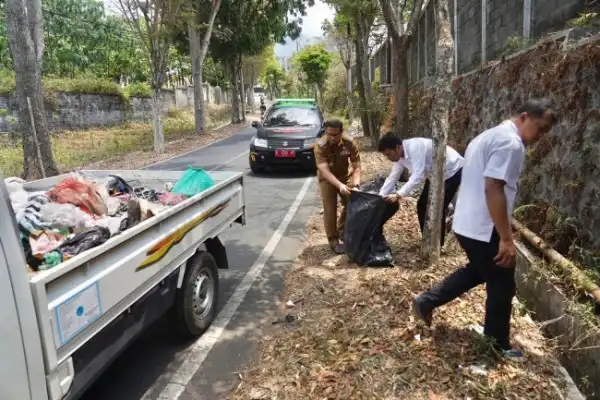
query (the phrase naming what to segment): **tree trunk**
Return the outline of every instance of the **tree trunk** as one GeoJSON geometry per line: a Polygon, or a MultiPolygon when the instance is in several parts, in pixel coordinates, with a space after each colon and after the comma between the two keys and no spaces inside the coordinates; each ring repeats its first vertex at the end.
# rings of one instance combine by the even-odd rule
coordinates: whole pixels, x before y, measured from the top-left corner
{"type": "Polygon", "coordinates": [[[243,71],[243,67],[241,57],[238,63],[239,83],[240,87],[239,91],[241,103],[241,121],[244,122],[246,121],[246,93],[244,81],[243,71]]]}
{"type": "Polygon", "coordinates": [[[152,94],[152,124],[154,136],[154,151],[157,153],[161,153],[165,150],[164,137],[162,127],[160,112],[161,112],[160,95],[160,89],[154,87],[152,94]]]}
{"type": "Polygon", "coordinates": [[[351,88],[351,80],[350,82],[351,68],[348,66],[351,64],[347,63],[349,64],[344,64],[346,71],[346,86],[347,108],[347,118],[349,119],[350,123],[352,123],[354,119],[353,100],[353,96],[351,88]]]}
{"type": "Polygon", "coordinates": [[[204,109],[204,104],[202,68],[203,60],[201,60],[200,33],[196,28],[195,21],[192,19],[188,24],[188,31],[192,69],[194,102],[195,130],[195,135],[200,135],[204,133],[205,116],[204,109]]]}
{"type": "Polygon", "coordinates": [[[402,36],[395,48],[394,54],[395,96],[395,133],[403,138],[408,138],[410,123],[409,108],[409,88],[408,59],[407,54],[409,41],[406,36],[402,36]]]}
{"type": "Polygon", "coordinates": [[[240,124],[241,122],[240,118],[239,101],[239,92],[238,78],[239,76],[237,68],[237,62],[234,60],[229,63],[230,65],[231,87],[231,94],[232,116],[231,124],[240,124]]]}
{"type": "Polygon", "coordinates": [[[454,44],[451,32],[448,7],[448,0],[437,0],[435,4],[436,32],[437,41],[436,52],[436,82],[431,114],[432,135],[434,147],[433,162],[428,208],[421,250],[421,257],[434,265],[439,261],[440,245],[440,235],[446,232],[441,232],[441,225],[444,191],[444,171],[447,136],[449,125],[449,106],[451,95],[451,80],[453,76],[453,68],[454,44]]]}
{"type": "MultiPolygon", "coordinates": [[[[221,4],[221,0],[217,0],[213,2],[213,7],[209,19],[202,43],[200,41],[200,32],[197,28],[195,20],[196,16],[193,12],[188,23],[188,31],[190,46],[190,50],[192,69],[192,73],[194,88],[195,132],[198,135],[204,133],[205,121],[203,74],[203,65],[208,49],[215,19],[221,4]]],[[[209,97],[207,94],[207,103],[209,97]]]]}
{"type": "Polygon", "coordinates": [[[370,137],[372,134],[367,102],[367,94],[365,84],[364,68],[365,56],[363,44],[363,39],[362,24],[357,20],[355,24],[356,32],[355,42],[356,54],[357,87],[359,99],[359,109],[364,136],[370,137]]]}
{"type": "Polygon", "coordinates": [[[37,179],[42,177],[42,169],[48,177],[59,174],[59,172],[53,156],[46,118],[41,78],[44,47],[43,34],[43,24],[40,1],[27,1],[27,7],[23,0],[7,0],[5,6],[7,21],[8,37],[11,50],[16,82],[16,94],[18,106],[19,124],[22,134],[24,161],[23,179],[37,179]],[[29,109],[27,98],[30,99],[33,124],[29,109]],[[36,143],[36,136],[39,147],[39,158],[36,143]]]}
{"type": "Polygon", "coordinates": [[[395,133],[404,138],[408,136],[410,123],[409,118],[409,89],[408,62],[408,50],[412,39],[412,35],[418,23],[423,5],[423,0],[414,0],[410,19],[407,25],[405,25],[403,16],[399,19],[397,14],[404,14],[398,7],[398,2],[394,6],[391,0],[379,0],[381,5],[382,15],[394,47],[394,70],[396,118],[395,125],[395,133]]]}
{"type": "Polygon", "coordinates": [[[254,64],[251,67],[251,86],[249,92],[249,103],[251,108],[251,112],[254,114],[256,111],[256,104],[253,91],[256,84],[256,76],[254,64]]]}

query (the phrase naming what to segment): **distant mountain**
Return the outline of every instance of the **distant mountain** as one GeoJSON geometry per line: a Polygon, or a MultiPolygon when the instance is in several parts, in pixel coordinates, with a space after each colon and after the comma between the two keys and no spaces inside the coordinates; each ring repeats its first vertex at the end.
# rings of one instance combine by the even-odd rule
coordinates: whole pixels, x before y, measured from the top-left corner
{"type": "Polygon", "coordinates": [[[326,50],[331,51],[335,51],[335,45],[325,38],[321,36],[315,36],[305,37],[301,36],[297,41],[293,41],[288,39],[284,45],[277,44],[275,48],[275,53],[278,58],[282,58],[283,57],[288,58],[292,56],[297,52],[297,50],[307,45],[316,44],[323,44],[326,50]]]}

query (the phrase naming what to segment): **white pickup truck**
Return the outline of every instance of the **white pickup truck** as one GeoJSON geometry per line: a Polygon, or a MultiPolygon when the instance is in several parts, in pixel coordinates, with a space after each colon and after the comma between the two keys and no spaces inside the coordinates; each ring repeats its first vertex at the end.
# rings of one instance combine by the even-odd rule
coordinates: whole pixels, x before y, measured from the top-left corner
{"type": "MultiPolygon", "coordinates": [[[[0,400],[53,400],[78,398],[109,365],[144,329],[166,312],[173,316],[173,327],[188,336],[199,336],[206,330],[215,316],[218,294],[218,268],[228,268],[226,252],[217,235],[235,222],[245,224],[245,207],[243,191],[243,174],[232,172],[210,172],[215,184],[209,189],[111,238],[103,244],[80,254],[46,271],[28,272],[15,218],[5,185],[0,178],[0,400]]],[[[176,182],[183,172],[145,171],[85,171],[85,175],[101,179],[116,174],[128,181],[139,181],[143,186],[161,190],[166,182],[176,182]]],[[[65,177],[60,176],[27,183],[24,189],[31,191],[47,190],[65,177]]]]}

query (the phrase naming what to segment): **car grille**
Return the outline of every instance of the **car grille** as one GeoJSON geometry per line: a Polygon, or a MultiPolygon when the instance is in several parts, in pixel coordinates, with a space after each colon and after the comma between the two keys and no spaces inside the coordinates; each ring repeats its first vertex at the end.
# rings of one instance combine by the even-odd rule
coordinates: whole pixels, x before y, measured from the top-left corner
{"type": "Polygon", "coordinates": [[[303,140],[299,139],[283,139],[276,138],[272,139],[268,139],[269,148],[275,149],[279,149],[283,148],[288,149],[301,149],[303,146],[303,140]]]}

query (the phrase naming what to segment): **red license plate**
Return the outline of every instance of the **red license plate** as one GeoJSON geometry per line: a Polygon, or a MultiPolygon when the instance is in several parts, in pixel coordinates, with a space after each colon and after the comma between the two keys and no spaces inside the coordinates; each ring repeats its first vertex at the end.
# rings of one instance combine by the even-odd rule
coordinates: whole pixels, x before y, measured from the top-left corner
{"type": "Polygon", "coordinates": [[[295,157],[295,152],[294,150],[284,149],[276,149],[275,153],[275,157],[282,158],[291,158],[295,157]]]}

